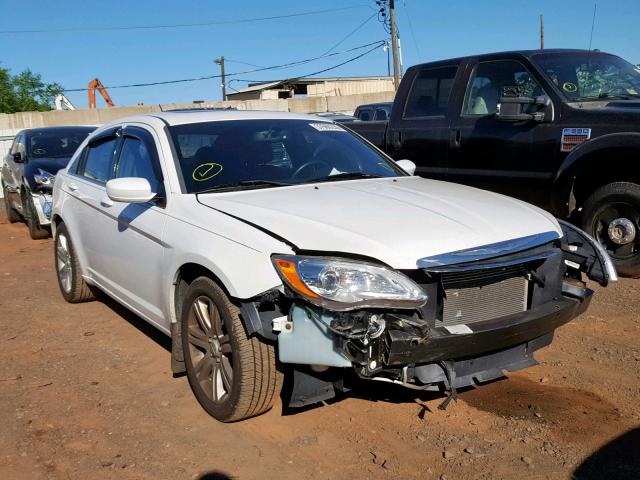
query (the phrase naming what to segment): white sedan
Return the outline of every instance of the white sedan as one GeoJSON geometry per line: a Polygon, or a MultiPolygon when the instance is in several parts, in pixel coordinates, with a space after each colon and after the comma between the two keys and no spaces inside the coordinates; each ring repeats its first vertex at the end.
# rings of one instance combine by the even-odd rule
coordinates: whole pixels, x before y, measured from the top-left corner
{"type": "Polygon", "coordinates": [[[528,204],[493,193],[413,176],[414,165],[409,161],[395,162],[343,126],[316,116],[269,112],[203,111],[150,114],[122,119],[99,128],[81,145],[67,168],[56,176],[52,215],[58,283],[67,302],[91,300],[99,288],[172,338],[172,368],[175,373],[185,372],[196,398],[207,412],[221,421],[235,421],[267,411],[280,393],[282,371],[291,376],[292,389],[283,400],[292,407],[320,402],[352,387],[360,379],[393,383],[420,389],[442,388],[450,401],[458,388],[503,376],[503,370],[514,370],[534,364],[532,352],[550,343],[555,329],[585,311],[592,294],[582,281],[583,272],[603,285],[617,278],[606,253],[581,231],[528,204]]]}

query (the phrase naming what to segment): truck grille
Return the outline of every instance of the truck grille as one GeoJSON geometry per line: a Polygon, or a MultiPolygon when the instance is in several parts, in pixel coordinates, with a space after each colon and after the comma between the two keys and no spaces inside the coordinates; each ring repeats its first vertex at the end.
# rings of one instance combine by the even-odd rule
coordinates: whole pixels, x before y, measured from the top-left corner
{"type": "Polygon", "coordinates": [[[480,270],[461,273],[449,273],[443,274],[442,278],[445,294],[442,322],[436,322],[440,326],[447,326],[480,322],[522,312],[527,310],[528,282],[524,275],[524,270],[521,265],[505,269],[484,271],[480,270]]]}

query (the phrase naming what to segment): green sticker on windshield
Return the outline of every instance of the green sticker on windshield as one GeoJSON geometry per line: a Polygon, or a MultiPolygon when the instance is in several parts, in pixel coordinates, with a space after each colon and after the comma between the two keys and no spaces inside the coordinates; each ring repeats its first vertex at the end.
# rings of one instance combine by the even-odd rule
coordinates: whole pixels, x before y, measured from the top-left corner
{"type": "Polygon", "coordinates": [[[564,82],[562,86],[563,90],[570,93],[576,92],[578,88],[577,87],[574,83],[570,82],[564,82]]]}
{"type": "Polygon", "coordinates": [[[216,163],[204,163],[194,168],[192,175],[193,180],[200,182],[209,180],[213,178],[221,173],[223,169],[223,165],[216,163]]]}

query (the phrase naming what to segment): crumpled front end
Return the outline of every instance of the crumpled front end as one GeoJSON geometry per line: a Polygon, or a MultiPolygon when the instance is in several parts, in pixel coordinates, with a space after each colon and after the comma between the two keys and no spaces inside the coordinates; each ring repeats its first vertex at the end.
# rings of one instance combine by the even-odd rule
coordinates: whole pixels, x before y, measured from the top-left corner
{"type": "Polygon", "coordinates": [[[536,364],[533,353],[551,342],[555,329],[581,314],[588,306],[593,292],[581,280],[584,273],[604,285],[617,278],[608,258],[591,238],[571,225],[562,223],[564,235],[559,239],[554,232],[417,261],[417,269],[403,272],[429,297],[425,304],[416,309],[366,308],[337,312],[310,303],[293,295],[286,317],[276,317],[273,322],[281,362],[296,365],[291,406],[301,406],[330,398],[337,388],[345,388],[345,368],[352,369],[359,378],[399,384],[412,388],[449,390],[449,399],[455,396],[456,389],[502,377],[505,370],[514,371],[536,364]]]}

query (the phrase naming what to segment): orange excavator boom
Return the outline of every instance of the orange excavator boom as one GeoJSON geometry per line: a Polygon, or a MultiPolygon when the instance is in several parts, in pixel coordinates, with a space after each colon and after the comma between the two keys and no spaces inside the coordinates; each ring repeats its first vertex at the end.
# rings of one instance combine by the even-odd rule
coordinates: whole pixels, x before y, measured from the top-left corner
{"type": "Polygon", "coordinates": [[[103,98],[109,107],[113,107],[114,104],[107,92],[105,88],[98,78],[94,78],[88,85],[88,90],[89,108],[92,109],[96,108],[95,90],[97,88],[103,98]]]}

